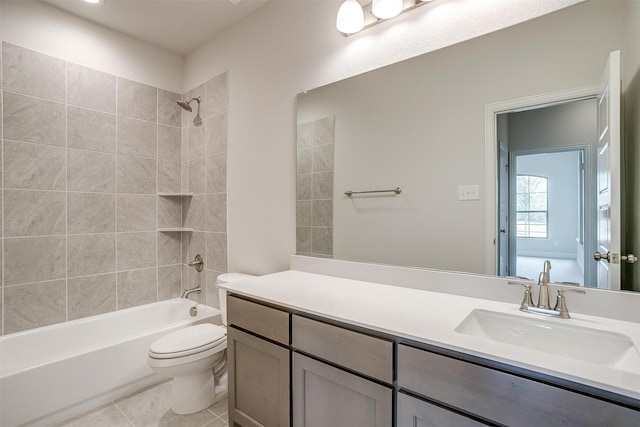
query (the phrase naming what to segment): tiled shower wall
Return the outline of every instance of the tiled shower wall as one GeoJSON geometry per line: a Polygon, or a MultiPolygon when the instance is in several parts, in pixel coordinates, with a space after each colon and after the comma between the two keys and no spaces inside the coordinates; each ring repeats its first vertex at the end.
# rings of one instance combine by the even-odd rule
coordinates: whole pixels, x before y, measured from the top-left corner
{"type": "Polygon", "coordinates": [[[335,139],[335,118],[332,116],[305,123],[299,124],[297,128],[296,224],[296,250],[298,254],[304,254],[329,257],[333,255],[333,186],[335,139]]]}
{"type": "Polygon", "coordinates": [[[183,279],[189,288],[200,286],[204,293],[195,299],[206,300],[208,305],[219,307],[218,293],[215,287],[216,279],[219,274],[227,271],[227,137],[228,91],[227,74],[224,73],[208,81],[184,95],[183,99],[188,101],[198,96],[201,100],[199,114],[196,101],[192,102],[193,112],[183,112],[182,191],[194,193],[192,197],[183,197],[183,226],[195,229],[192,233],[183,233],[183,279]],[[201,274],[186,265],[197,254],[201,254],[205,262],[205,269],[201,274]]]}
{"type": "Polygon", "coordinates": [[[157,192],[178,192],[183,190],[181,148],[190,128],[182,126],[180,108],[175,104],[180,95],[84,67],[3,42],[1,58],[2,122],[2,251],[3,259],[1,319],[3,335],[15,332],[179,296],[181,291],[184,257],[182,243],[184,232],[158,232],[159,228],[180,226],[184,215],[181,198],[157,196],[157,192]]]}

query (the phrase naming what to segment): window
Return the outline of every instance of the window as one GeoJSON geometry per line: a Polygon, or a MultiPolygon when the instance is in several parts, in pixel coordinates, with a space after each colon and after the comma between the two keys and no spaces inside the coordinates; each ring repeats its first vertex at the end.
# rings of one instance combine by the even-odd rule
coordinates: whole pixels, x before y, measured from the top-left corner
{"type": "Polygon", "coordinates": [[[517,175],[517,189],[516,193],[517,213],[517,238],[548,238],[547,184],[547,178],[538,176],[528,175],[517,175]]]}

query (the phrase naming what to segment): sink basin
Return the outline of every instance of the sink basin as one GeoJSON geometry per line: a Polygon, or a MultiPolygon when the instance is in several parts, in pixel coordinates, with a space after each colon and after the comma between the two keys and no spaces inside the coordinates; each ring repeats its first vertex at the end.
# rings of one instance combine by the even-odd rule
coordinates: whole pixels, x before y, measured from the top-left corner
{"type": "Polygon", "coordinates": [[[478,309],[471,312],[455,330],[459,333],[487,339],[493,341],[517,346],[605,366],[613,366],[624,360],[626,366],[628,359],[638,359],[638,352],[631,338],[622,334],[568,324],[563,324],[542,319],[524,317],[478,309]]]}

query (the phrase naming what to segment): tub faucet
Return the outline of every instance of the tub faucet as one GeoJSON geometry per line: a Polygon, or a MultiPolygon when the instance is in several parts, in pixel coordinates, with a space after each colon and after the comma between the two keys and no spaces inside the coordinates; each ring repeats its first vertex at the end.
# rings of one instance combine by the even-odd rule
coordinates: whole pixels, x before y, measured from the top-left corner
{"type": "Polygon", "coordinates": [[[549,297],[548,286],[550,279],[550,274],[551,264],[549,260],[545,260],[542,273],[540,273],[538,282],[539,288],[538,303],[536,307],[546,309],[551,309],[550,304],[549,297]]]}
{"type": "Polygon", "coordinates": [[[188,298],[191,293],[201,293],[201,289],[199,286],[191,289],[185,289],[182,293],[181,298],[185,299],[188,298]]]}

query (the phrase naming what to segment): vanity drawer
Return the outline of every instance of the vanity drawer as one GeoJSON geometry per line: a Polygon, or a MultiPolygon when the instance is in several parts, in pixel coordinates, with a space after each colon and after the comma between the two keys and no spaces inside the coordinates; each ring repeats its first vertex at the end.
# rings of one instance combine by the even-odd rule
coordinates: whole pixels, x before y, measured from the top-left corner
{"type": "Polygon", "coordinates": [[[325,360],[380,380],[389,383],[393,383],[393,342],[384,339],[373,337],[368,335],[299,316],[294,314],[292,318],[292,346],[296,349],[318,357],[325,360]]]}
{"type": "Polygon", "coordinates": [[[233,325],[285,345],[289,345],[289,313],[270,307],[239,298],[232,295],[227,295],[227,310],[228,324],[233,325]]]}
{"type": "Polygon", "coordinates": [[[398,356],[398,384],[400,388],[411,391],[460,410],[500,424],[512,426],[606,426],[640,425],[640,411],[617,405],[588,396],[549,385],[533,380],[404,345],[399,345],[398,356]]]}

